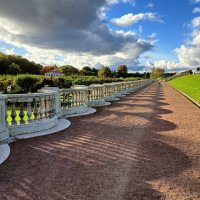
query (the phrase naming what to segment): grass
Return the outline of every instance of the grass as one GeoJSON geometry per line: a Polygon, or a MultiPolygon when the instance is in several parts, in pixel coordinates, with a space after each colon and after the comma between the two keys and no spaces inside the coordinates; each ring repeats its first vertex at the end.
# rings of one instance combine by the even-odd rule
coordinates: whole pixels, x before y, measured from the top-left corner
{"type": "Polygon", "coordinates": [[[195,74],[193,75],[188,75],[176,78],[172,80],[168,81],[169,84],[175,88],[178,89],[189,96],[195,100],[199,103],[200,103],[200,74],[195,74]]]}

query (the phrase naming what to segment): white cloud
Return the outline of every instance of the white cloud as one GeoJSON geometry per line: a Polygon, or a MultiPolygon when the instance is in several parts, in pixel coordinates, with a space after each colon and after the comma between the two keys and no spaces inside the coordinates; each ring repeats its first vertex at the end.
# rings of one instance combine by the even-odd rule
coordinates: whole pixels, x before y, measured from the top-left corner
{"type": "Polygon", "coordinates": [[[196,28],[200,27],[200,17],[196,17],[192,19],[191,24],[192,28],[196,28]]]}
{"type": "Polygon", "coordinates": [[[107,2],[109,5],[121,3],[128,3],[132,5],[133,6],[137,5],[136,4],[136,0],[107,0],[107,2]]]}
{"type": "Polygon", "coordinates": [[[154,21],[159,22],[163,22],[160,18],[156,13],[143,13],[135,14],[135,15],[131,13],[127,13],[129,14],[124,15],[119,18],[115,18],[111,19],[111,22],[116,25],[119,26],[123,27],[127,27],[139,22],[139,21],[144,20],[154,21]]]}
{"type": "Polygon", "coordinates": [[[172,71],[176,69],[182,69],[182,67],[180,63],[177,63],[173,61],[169,60],[164,60],[164,59],[162,60],[158,60],[154,62],[147,61],[146,63],[147,67],[149,67],[151,69],[154,67],[158,68],[157,67],[165,69],[167,71],[172,71]]]}
{"type": "Polygon", "coordinates": [[[200,66],[200,56],[199,58],[200,52],[200,31],[195,31],[191,33],[192,39],[192,40],[183,45],[175,50],[178,55],[180,62],[183,65],[188,67],[192,67],[194,68],[200,66]]]}
{"type": "Polygon", "coordinates": [[[199,7],[195,7],[193,10],[193,14],[195,14],[200,13],[200,8],[199,7]]]}
{"type": "MultiPolygon", "coordinates": [[[[138,43],[132,43],[125,46],[122,50],[115,53],[111,55],[93,55],[89,53],[82,53],[78,52],[68,53],[61,51],[55,50],[37,49],[39,48],[28,47],[26,48],[27,54],[26,52],[25,57],[31,60],[44,65],[51,65],[56,64],[59,66],[66,64],[70,64],[76,67],[80,68],[87,65],[94,67],[97,67],[103,65],[107,65],[113,67],[115,67],[121,64],[125,64],[128,66],[132,66],[138,64],[138,59],[143,52],[146,45],[149,44],[149,41],[142,40],[138,40],[138,43]]],[[[122,31],[119,31],[118,34],[123,35],[126,37],[131,34],[135,34],[130,32],[126,33],[122,31]]],[[[148,46],[151,47],[151,45],[148,46]]]]}
{"type": "Polygon", "coordinates": [[[148,8],[153,8],[154,6],[155,5],[151,2],[150,2],[145,6],[148,8]]]}
{"type": "Polygon", "coordinates": [[[200,3],[200,0],[191,0],[192,3],[197,4],[195,3],[200,3]]]}

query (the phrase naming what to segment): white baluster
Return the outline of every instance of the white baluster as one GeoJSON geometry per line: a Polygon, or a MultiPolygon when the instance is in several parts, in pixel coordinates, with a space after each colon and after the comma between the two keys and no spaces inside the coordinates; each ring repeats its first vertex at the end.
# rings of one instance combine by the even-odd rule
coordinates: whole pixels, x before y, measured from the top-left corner
{"type": "Polygon", "coordinates": [[[32,98],[28,98],[27,101],[27,110],[28,122],[32,121],[31,120],[32,113],[31,102],[34,100],[32,98]]]}

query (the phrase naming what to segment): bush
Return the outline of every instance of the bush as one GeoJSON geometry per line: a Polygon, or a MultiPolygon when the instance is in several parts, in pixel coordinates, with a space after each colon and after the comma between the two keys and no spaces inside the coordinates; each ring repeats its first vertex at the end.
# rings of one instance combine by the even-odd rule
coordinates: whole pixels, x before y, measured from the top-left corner
{"type": "Polygon", "coordinates": [[[35,92],[37,91],[37,87],[40,82],[41,84],[41,78],[39,76],[29,75],[21,75],[17,76],[17,77],[15,81],[15,84],[19,87],[21,92],[26,93],[31,92],[35,92]]]}

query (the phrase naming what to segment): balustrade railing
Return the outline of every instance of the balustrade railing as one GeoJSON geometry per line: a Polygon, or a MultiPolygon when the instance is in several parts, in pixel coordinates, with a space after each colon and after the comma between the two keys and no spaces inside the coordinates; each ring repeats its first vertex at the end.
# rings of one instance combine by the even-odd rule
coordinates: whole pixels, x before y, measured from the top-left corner
{"type": "Polygon", "coordinates": [[[59,90],[59,91],[61,106],[62,109],[67,109],[73,107],[84,105],[88,100],[88,90],[85,88],[76,88],[72,89],[63,89],[59,90]]]}
{"type": "Polygon", "coordinates": [[[53,117],[55,114],[55,95],[49,94],[38,93],[34,94],[11,94],[7,95],[5,106],[6,113],[5,118],[5,120],[8,126],[13,125],[27,124],[31,123],[35,121],[42,120],[44,119],[53,117]]]}
{"type": "Polygon", "coordinates": [[[104,86],[102,85],[90,85],[88,88],[88,93],[89,91],[88,96],[88,101],[90,101],[102,99],[104,98],[104,86]]]}
{"type": "Polygon", "coordinates": [[[40,93],[20,94],[16,94],[0,95],[0,141],[4,139],[8,133],[12,136],[19,134],[26,133],[43,130],[50,128],[56,125],[57,119],[63,116],[77,114],[83,112],[87,112],[88,107],[91,107],[99,105],[105,105],[107,100],[108,101],[116,100],[116,97],[120,97],[128,93],[146,85],[152,81],[135,81],[125,82],[109,83],[101,85],[97,84],[92,85],[88,86],[75,86],[69,89],[49,88],[44,88],[40,90],[40,93]],[[16,127],[21,127],[16,130],[16,127]],[[26,130],[28,126],[29,130],[26,130]]]}

